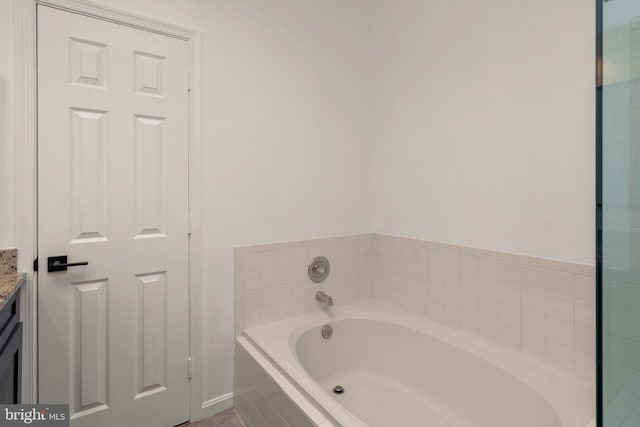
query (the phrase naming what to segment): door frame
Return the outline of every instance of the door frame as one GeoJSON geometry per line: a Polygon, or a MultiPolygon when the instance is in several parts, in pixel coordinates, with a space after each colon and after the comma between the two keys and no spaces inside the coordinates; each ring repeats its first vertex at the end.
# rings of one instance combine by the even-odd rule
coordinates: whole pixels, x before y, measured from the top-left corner
{"type": "Polygon", "coordinates": [[[14,0],[15,53],[15,218],[14,239],[19,252],[18,269],[27,273],[27,282],[23,290],[21,314],[25,322],[23,349],[23,403],[38,403],[38,376],[37,369],[38,347],[38,296],[37,291],[38,273],[34,271],[33,261],[37,256],[37,52],[37,5],[47,6],[187,41],[189,48],[190,87],[189,100],[189,206],[191,226],[191,235],[189,243],[189,351],[191,359],[190,382],[190,420],[199,420],[203,414],[203,364],[199,298],[203,276],[203,178],[202,155],[202,37],[199,31],[81,0],[14,0]]]}

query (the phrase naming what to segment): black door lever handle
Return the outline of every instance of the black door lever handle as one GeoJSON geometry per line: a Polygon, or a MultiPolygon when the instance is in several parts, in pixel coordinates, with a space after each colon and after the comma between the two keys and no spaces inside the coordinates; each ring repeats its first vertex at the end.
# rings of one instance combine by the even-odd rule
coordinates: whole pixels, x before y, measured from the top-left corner
{"type": "Polygon", "coordinates": [[[81,262],[67,263],[67,255],[64,256],[60,256],[48,257],[47,262],[48,269],[47,270],[48,272],[67,271],[67,267],[78,266],[83,266],[88,265],[88,261],[81,262]]]}

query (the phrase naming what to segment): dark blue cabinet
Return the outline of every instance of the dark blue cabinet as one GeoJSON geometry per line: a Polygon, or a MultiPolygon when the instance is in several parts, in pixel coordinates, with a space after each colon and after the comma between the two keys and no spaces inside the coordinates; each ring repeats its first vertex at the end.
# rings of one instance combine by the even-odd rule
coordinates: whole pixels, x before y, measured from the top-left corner
{"type": "Polygon", "coordinates": [[[21,370],[22,348],[22,322],[19,321],[19,293],[16,293],[0,310],[0,403],[7,404],[16,404],[21,403],[21,370]]]}

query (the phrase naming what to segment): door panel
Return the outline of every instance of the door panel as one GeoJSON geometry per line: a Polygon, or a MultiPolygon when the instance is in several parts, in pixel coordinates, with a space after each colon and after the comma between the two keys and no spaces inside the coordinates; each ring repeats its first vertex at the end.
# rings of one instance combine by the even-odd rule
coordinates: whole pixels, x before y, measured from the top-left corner
{"type": "Polygon", "coordinates": [[[185,41],[43,6],[38,6],[38,150],[39,352],[39,401],[43,403],[69,403],[73,426],[173,426],[189,419],[189,385],[187,376],[188,330],[188,95],[186,88],[188,49],[185,41]],[[87,261],[89,265],[72,267],[65,271],[47,273],[46,257],[68,254],[68,262],[87,261]]]}

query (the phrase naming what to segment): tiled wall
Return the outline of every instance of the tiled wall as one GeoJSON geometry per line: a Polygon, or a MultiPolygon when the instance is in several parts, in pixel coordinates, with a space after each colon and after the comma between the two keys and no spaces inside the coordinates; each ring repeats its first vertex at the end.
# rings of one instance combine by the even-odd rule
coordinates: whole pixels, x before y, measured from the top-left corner
{"type": "Polygon", "coordinates": [[[330,427],[334,425],[302,396],[298,390],[294,387],[257,351],[243,338],[239,338],[235,344],[234,367],[234,406],[246,427],[330,427]]]}
{"type": "Polygon", "coordinates": [[[241,247],[236,249],[235,262],[236,336],[240,336],[243,328],[321,309],[314,297],[316,290],[323,290],[334,297],[336,305],[373,297],[441,323],[501,344],[589,381],[593,381],[595,374],[595,283],[593,266],[465,247],[423,240],[376,234],[241,247]],[[312,283],[307,276],[308,263],[317,255],[325,255],[331,263],[331,273],[328,280],[321,284],[312,283]]]}
{"type": "Polygon", "coordinates": [[[249,327],[268,322],[321,309],[315,299],[315,294],[319,289],[332,296],[336,305],[373,297],[373,256],[374,240],[372,234],[360,235],[240,247],[235,249],[235,326],[236,336],[240,335],[243,328],[249,327]],[[310,261],[319,254],[328,258],[331,266],[330,274],[325,282],[318,284],[314,283],[308,278],[307,271],[310,261]]]}
{"type": "Polygon", "coordinates": [[[499,343],[587,380],[593,380],[595,373],[595,283],[593,266],[569,263],[445,244],[436,242],[375,234],[375,297],[438,322],[499,343]]]}

